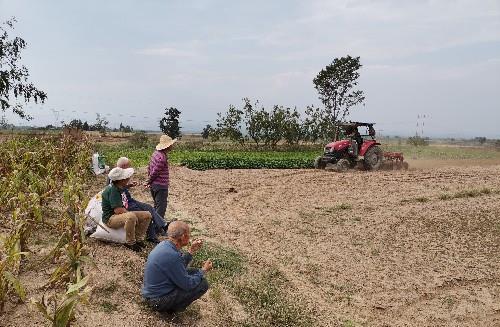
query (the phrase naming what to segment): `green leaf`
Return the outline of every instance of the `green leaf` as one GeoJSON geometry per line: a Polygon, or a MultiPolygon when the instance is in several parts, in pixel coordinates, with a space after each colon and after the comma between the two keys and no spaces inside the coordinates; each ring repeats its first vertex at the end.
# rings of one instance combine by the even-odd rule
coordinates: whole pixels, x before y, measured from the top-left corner
{"type": "Polygon", "coordinates": [[[30,300],[31,304],[32,304],[36,307],[39,312],[43,314],[44,317],[48,320],[52,322],[54,321],[53,317],[50,316],[45,305],[40,302],[33,299],[30,300]]]}
{"type": "Polygon", "coordinates": [[[72,319],[74,315],[74,309],[78,301],[79,296],[78,295],[75,295],[68,297],[56,311],[55,316],[55,320],[54,325],[57,327],[64,327],[68,326],[68,324],[72,319]]]}
{"type": "Polygon", "coordinates": [[[88,281],[88,276],[86,276],[77,283],[75,284],[70,284],[66,293],[68,295],[75,292],[80,290],[81,288],[85,286],[88,281]]]}
{"type": "Polygon", "coordinates": [[[4,274],[5,279],[7,279],[14,290],[21,300],[24,301],[26,296],[25,290],[23,286],[19,280],[10,272],[8,271],[4,271],[3,276],[4,274]]]}

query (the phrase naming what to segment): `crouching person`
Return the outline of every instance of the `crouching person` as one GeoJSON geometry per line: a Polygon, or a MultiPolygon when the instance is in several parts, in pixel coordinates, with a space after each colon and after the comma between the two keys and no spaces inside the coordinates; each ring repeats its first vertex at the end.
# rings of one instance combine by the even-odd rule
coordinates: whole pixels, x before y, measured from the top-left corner
{"type": "Polygon", "coordinates": [[[103,211],[102,220],[104,224],[113,229],[125,227],[126,235],[126,242],[125,246],[132,250],[137,252],[142,250],[144,238],[151,219],[151,214],[146,211],[136,211],[132,212],[127,210],[128,206],[127,198],[124,192],[134,172],[133,168],[124,169],[117,167],[111,170],[108,176],[112,183],[106,187],[102,194],[102,209],[103,211]]]}
{"type": "Polygon", "coordinates": [[[185,222],[179,221],[172,221],[168,227],[168,240],[162,242],[155,247],[149,254],[145,267],[144,283],[142,291],[142,295],[147,303],[153,310],[162,312],[171,313],[185,310],[191,303],[207,292],[209,286],[205,278],[205,274],[212,269],[212,264],[210,260],[204,262],[201,269],[187,268],[192,259],[192,255],[202,247],[202,240],[195,240],[192,244],[187,253],[180,252],[181,248],[189,244],[190,236],[190,228],[185,222]]]}

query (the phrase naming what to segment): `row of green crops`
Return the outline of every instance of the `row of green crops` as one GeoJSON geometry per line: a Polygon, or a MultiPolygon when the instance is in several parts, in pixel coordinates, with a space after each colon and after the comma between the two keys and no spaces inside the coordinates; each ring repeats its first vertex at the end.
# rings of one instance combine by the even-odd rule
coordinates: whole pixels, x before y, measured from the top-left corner
{"type": "MultiPolygon", "coordinates": [[[[263,168],[274,169],[290,169],[313,168],[314,157],[318,156],[318,151],[293,151],[289,152],[261,151],[233,151],[211,150],[202,151],[177,149],[169,153],[169,163],[176,165],[182,165],[192,169],[200,170],[213,169],[259,169],[263,168]]],[[[148,165],[152,150],[148,149],[134,148],[115,146],[107,146],[100,149],[105,158],[108,165],[113,166],[120,156],[125,156],[132,160],[134,166],[140,167],[148,165]]]]}

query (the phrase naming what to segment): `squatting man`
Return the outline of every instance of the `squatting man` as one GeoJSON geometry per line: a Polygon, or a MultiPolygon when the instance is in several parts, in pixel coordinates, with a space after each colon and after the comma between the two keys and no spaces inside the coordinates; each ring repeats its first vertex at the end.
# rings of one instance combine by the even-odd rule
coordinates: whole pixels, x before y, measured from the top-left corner
{"type": "Polygon", "coordinates": [[[168,313],[183,311],[194,301],[207,292],[209,286],[204,275],[213,268],[210,260],[203,262],[201,269],[187,267],[192,260],[192,255],[200,249],[203,244],[202,240],[194,240],[187,252],[181,252],[181,249],[189,244],[190,240],[190,229],[189,225],[182,221],[174,221],[169,224],[167,233],[168,239],[160,243],[150,252],[145,266],[144,281],[142,294],[146,302],[153,310],[168,313]]]}

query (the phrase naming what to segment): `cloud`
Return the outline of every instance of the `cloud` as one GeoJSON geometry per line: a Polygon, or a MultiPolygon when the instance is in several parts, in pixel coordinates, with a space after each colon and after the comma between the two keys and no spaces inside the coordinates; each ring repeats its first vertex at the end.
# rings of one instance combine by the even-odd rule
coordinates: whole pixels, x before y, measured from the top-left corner
{"type": "Polygon", "coordinates": [[[161,56],[172,57],[193,58],[199,56],[197,55],[199,54],[194,51],[190,50],[183,50],[172,47],[161,47],[157,48],[147,48],[137,51],[138,54],[150,56],[161,56]]]}
{"type": "Polygon", "coordinates": [[[377,61],[416,55],[453,47],[474,45],[481,42],[500,42],[500,2],[496,0],[487,0],[479,2],[470,0],[431,0],[423,1],[383,0],[379,1],[367,0],[334,1],[328,0],[313,0],[301,5],[300,15],[292,19],[275,24],[261,35],[258,42],[262,47],[286,50],[286,57],[293,59],[306,59],[312,56],[317,57],[323,54],[343,55],[349,53],[377,61]]]}

